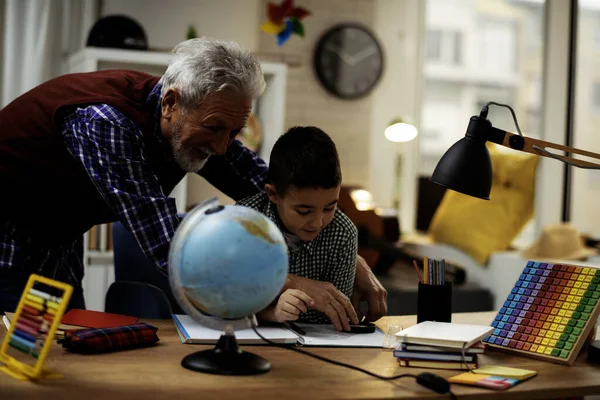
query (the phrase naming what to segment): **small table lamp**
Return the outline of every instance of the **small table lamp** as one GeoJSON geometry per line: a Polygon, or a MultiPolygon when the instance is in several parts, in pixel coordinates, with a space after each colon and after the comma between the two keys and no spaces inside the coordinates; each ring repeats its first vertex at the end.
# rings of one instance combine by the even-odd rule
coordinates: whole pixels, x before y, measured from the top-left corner
{"type": "Polygon", "coordinates": [[[600,164],[590,162],[552,153],[545,148],[560,150],[593,158],[600,159],[599,154],[523,136],[517,121],[514,111],[510,106],[489,101],[481,110],[480,115],[471,117],[465,137],[461,139],[448,149],[438,163],[431,177],[431,181],[452,190],[481,199],[489,200],[492,184],[492,167],[490,155],[486,145],[486,140],[513,149],[556,159],[572,166],[589,169],[600,169],[600,164]],[[509,132],[493,127],[487,117],[489,104],[508,108],[512,115],[518,134],[509,132]]]}
{"type": "Polygon", "coordinates": [[[408,122],[400,118],[396,118],[390,122],[384,132],[386,138],[393,142],[407,142],[411,141],[416,138],[418,132],[416,127],[408,122]]]}
{"type": "MultiPolygon", "coordinates": [[[[406,120],[400,118],[396,118],[390,122],[384,132],[385,136],[389,141],[398,143],[409,142],[415,139],[418,134],[417,128],[406,120]]],[[[400,190],[401,168],[402,159],[400,154],[397,154],[395,170],[395,176],[393,200],[395,209],[399,207],[400,190]]]]}

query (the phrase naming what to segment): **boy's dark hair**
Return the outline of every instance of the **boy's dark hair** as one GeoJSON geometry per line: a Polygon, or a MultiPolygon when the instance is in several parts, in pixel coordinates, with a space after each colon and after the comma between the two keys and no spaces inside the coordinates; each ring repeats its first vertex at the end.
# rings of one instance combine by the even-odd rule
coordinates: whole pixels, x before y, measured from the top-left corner
{"type": "Polygon", "coordinates": [[[277,140],[271,152],[269,165],[268,180],[275,188],[278,194],[282,196],[292,187],[299,188],[321,188],[328,189],[336,187],[341,183],[342,178],[340,164],[336,146],[329,136],[319,128],[312,126],[299,126],[291,128],[277,140]]]}

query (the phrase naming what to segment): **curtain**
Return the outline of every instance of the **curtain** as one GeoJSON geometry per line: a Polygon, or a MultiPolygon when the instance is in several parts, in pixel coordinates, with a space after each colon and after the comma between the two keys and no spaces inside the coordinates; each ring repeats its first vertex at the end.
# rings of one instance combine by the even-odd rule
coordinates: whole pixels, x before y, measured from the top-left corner
{"type": "Polygon", "coordinates": [[[99,14],[99,0],[0,0],[0,7],[4,7],[0,14],[0,27],[3,33],[0,47],[1,63],[0,70],[2,74],[0,85],[1,92],[0,109],[20,95],[43,82],[65,72],[64,63],[66,56],[78,50],[84,46],[89,31],[99,14]]]}

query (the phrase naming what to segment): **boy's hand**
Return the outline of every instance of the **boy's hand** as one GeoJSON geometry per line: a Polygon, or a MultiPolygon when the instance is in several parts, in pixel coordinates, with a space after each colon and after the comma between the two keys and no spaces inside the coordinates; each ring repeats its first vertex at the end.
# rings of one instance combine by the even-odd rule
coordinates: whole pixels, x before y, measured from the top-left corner
{"type": "Polygon", "coordinates": [[[314,304],[311,308],[324,313],[330,319],[336,330],[341,331],[350,331],[350,323],[358,324],[359,322],[357,315],[349,299],[332,284],[328,282],[323,282],[288,274],[288,278],[285,287],[298,289],[304,292],[314,300],[314,304]]]}
{"type": "Polygon", "coordinates": [[[308,308],[314,306],[314,300],[301,290],[293,289],[288,289],[280,296],[274,310],[274,318],[276,322],[284,322],[297,320],[301,312],[306,312],[308,308]]]}

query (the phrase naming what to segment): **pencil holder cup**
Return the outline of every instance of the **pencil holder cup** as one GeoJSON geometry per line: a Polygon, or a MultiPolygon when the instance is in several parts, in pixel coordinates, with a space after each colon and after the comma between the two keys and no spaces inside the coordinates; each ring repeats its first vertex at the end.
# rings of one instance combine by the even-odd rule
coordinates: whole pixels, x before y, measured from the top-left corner
{"type": "Polygon", "coordinates": [[[443,285],[432,285],[419,282],[418,288],[417,311],[417,323],[425,321],[451,322],[452,284],[447,283],[443,285]]]}

